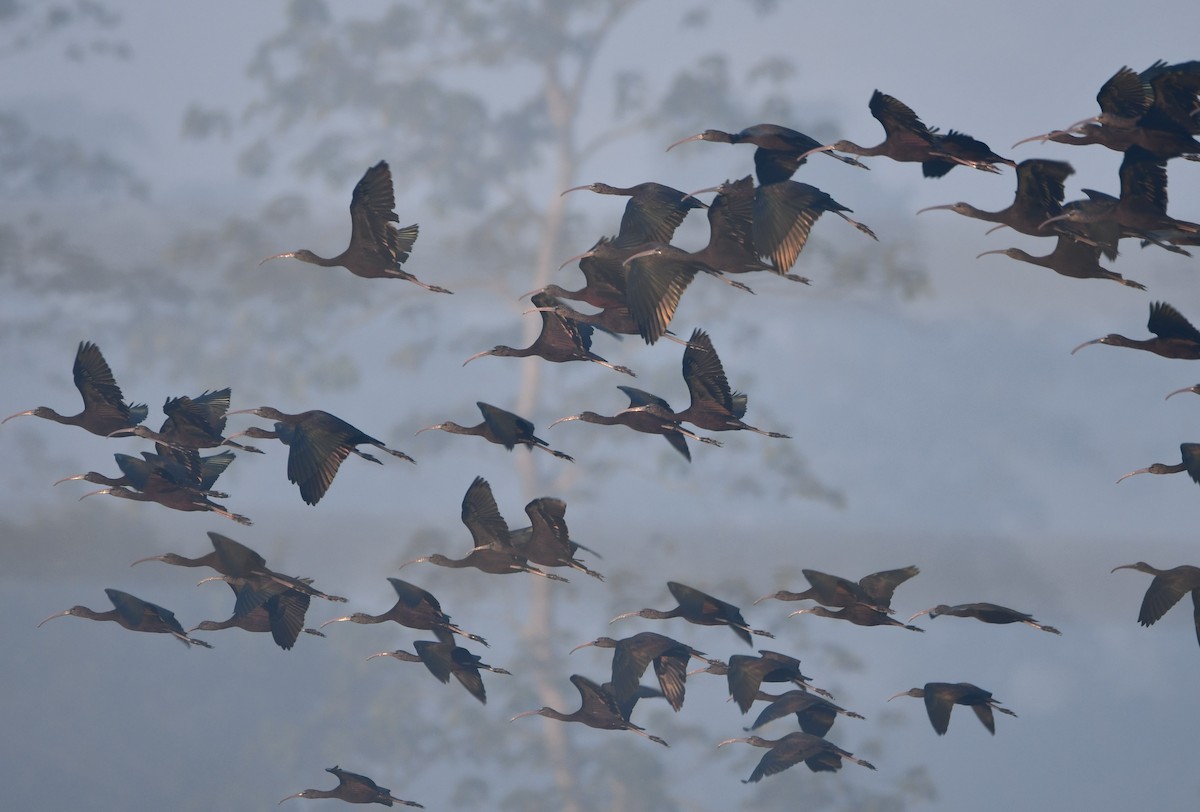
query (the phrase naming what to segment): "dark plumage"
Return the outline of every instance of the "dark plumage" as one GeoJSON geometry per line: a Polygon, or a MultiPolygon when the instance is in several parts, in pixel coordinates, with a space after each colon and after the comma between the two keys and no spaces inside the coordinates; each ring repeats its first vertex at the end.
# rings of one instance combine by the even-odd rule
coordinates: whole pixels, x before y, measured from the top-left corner
{"type": "Polygon", "coordinates": [[[943,735],[947,732],[952,706],[956,704],[970,706],[990,734],[995,734],[993,710],[1016,717],[1013,711],[999,706],[999,701],[993,698],[990,692],[966,682],[956,683],[930,682],[922,688],[914,688],[894,694],[889,700],[902,696],[923,698],[931,723],[938,735],[943,735]]]}
{"type": "Polygon", "coordinates": [[[188,636],[172,612],[162,607],[116,589],[106,588],[105,593],[114,606],[113,610],[100,612],[79,605],[47,617],[39,623],[39,627],[50,620],[58,617],[73,616],[99,621],[114,621],[124,628],[133,631],[169,634],[189,646],[193,644],[206,648],[213,648],[210,644],[188,636]]]}
{"type": "Polygon", "coordinates": [[[464,426],[448,421],[420,429],[417,434],[429,430],[440,430],[455,434],[480,436],[489,442],[503,446],[510,451],[517,445],[523,445],[532,450],[536,448],[550,453],[559,458],[574,462],[573,458],[561,452],[550,448],[548,443],[535,435],[533,423],[523,417],[480,401],[476,403],[484,418],[482,423],[472,426],[464,426]]]}
{"type": "Polygon", "coordinates": [[[1131,339],[1116,333],[1082,343],[1072,350],[1072,354],[1089,345],[1100,344],[1143,350],[1168,358],[1191,360],[1200,360],[1200,332],[1181,314],[1172,306],[1164,302],[1151,302],[1147,329],[1157,337],[1149,339],[1131,339]]]}

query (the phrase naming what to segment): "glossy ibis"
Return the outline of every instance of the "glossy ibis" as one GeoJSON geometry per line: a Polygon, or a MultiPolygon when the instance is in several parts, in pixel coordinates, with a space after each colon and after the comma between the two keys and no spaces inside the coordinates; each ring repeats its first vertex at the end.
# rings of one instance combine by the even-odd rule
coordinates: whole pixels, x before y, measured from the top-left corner
{"type": "Polygon", "coordinates": [[[1184,565],[1165,570],[1160,570],[1140,561],[1133,564],[1117,566],[1112,572],[1125,568],[1132,569],[1154,576],[1150,586],[1146,591],[1139,613],[1138,622],[1143,626],[1149,627],[1155,623],[1187,593],[1191,593],[1194,610],[1193,615],[1198,642],[1200,642],[1200,567],[1184,565]]]}
{"type": "Polygon", "coordinates": [[[1119,334],[1110,334],[1081,344],[1072,350],[1072,354],[1089,345],[1100,344],[1143,350],[1168,358],[1191,360],[1200,359],[1200,332],[1181,314],[1172,306],[1164,302],[1151,302],[1147,328],[1156,337],[1149,339],[1131,339],[1119,334]]]}
{"type": "Polygon", "coordinates": [[[379,652],[369,656],[368,660],[378,657],[389,657],[408,662],[422,662],[433,675],[443,683],[447,683],[452,674],[464,688],[482,703],[486,704],[486,693],[480,671],[485,670],[498,674],[511,675],[509,671],[483,663],[480,657],[451,641],[421,641],[414,642],[415,654],[404,650],[379,652]]]}
{"type": "Polygon", "coordinates": [[[467,632],[452,622],[450,616],[443,611],[439,602],[431,593],[411,583],[396,578],[388,577],[398,599],[392,607],[382,614],[374,615],[359,612],[329,620],[321,624],[321,629],[332,623],[349,621],[360,624],[372,624],[391,621],[412,629],[433,631],[441,642],[452,643],[453,635],[457,634],[485,645],[489,645],[483,637],[467,632]]]}
{"type": "Polygon", "coordinates": [[[689,339],[682,360],[682,374],[689,391],[690,403],[686,410],[674,414],[676,419],[709,431],[747,430],[770,437],[790,439],[789,435],[760,429],[747,424],[741,419],[746,412],[748,397],[743,393],[732,390],[727,380],[722,363],[712,344],[710,336],[702,329],[696,328],[689,339]]]}
{"type": "Polygon", "coordinates": [[[578,261],[580,270],[585,276],[585,287],[572,291],[554,284],[523,294],[522,298],[540,291],[554,298],[585,302],[599,308],[626,306],[626,273],[623,262],[634,251],[614,244],[610,238],[601,237],[592,248],[563,262],[559,269],[572,262],[578,261]]]}
{"type": "Polygon", "coordinates": [[[663,695],[673,710],[679,711],[684,701],[688,661],[694,657],[710,663],[716,662],[697,650],[672,638],[652,632],[641,632],[630,637],[619,640],[605,636],[576,646],[570,653],[589,646],[614,649],[612,664],[612,693],[624,716],[628,718],[639,696],[640,680],[647,668],[652,664],[663,695]]]}
{"type": "Polygon", "coordinates": [[[0,424],[19,416],[31,415],[69,425],[78,426],[96,435],[107,436],[118,430],[132,427],[144,420],[149,413],[146,404],[127,404],[98,346],[91,342],[84,341],[79,343],[73,366],[74,383],[83,400],[83,410],[75,415],[61,415],[51,408],[42,406],[16,413],[5,418],[0,424]]]}
{"type": "Polygon", "coordinates": [[[552,362],[587,361],[599,364],[618,372],[636,377],[630,369],[624,366],[614,365],[590,350],[594,327],[564,318],[553,311],[554,299],[545,293],[536,293],[530,298],[535,307],[539,308],[542,321],[542,328],[538,336],[530,346],[523,348],[514,348],[502,345],[475,354],[464,361],[463,365],[483,356],[514,357],[524,357],[537,356],[552,362]]]}
{"type": "Polygon", "coordinates": [[[985,211],[963,202],[921,208],[917,213],[935,210],[950,210],[965,216],[1010,227],[1019,232],[1034,236],[1053,236],[1058,232],[1046,225],[1046,221],[1061,214],[1065,192],[1064,181],[1075,172],[1070,164],[1062,161],[1039,159],[1029,159],[1019,163],[1016,168],[1017,184],[1014,200],[1008,207],[997,211],[985,211]]]}
{"type": "Polygon", "coordinates": [[[927,127],[911,108],[891,96],[875,90],[869,102],[870,113],[878,120],[885,130],[885,140],[874,147],[862,147],[851,141],[843,140],[809,150],[802,158],[818,151],[837,151],[862,156],[883,156],[899,162],[921,162],[925,177],[941,177],[959,164],[990,172],[997,171],[995,164],[1003,163],[1015,166],[1014,162],[997,155],[982,142],[954,130],[941,134],[927,127]]]}
{"type": "Polygon", "coordinates": [[[1062,220],[1074,223],[1108,225],[1119,230],[1121,236],[1139,236],[1178,253],[1188,254],[1181,247],[1165,245],[1155,234],[1168,231],[1189,234],[1200,234],[1200,223],[1179,220],[1167,215],[1167,188],[1166,161],[1154,157],[1136,145],[1126,151],[1120,167],[1120,197],[1116,198],[1089,190],[1083,190],[1097,205],[1071,207],[1046,220],[1046,224],[1062,220]]]}
{"type": "MultiPolygon", "coordinates": [[[[260,633],[270,632],[275,643],[284,650],[292,649],[301,631],[317,636],[324,636],[320,631],[304,628],[304,619],[312,598],[307,594],[291,588],[281,591],[269,590],[269,597],[254,596],[249,601],[253,608],[243,613],[235,612],[225,621],[203,621],[188,631],[217,631],[232,628],[239,628],[249,632],[260,633]]],[[[256,589],[248,583],[237,584],[230,583],[237,601],[244,601],[241,592],[256,589]]]]}
{"type": "Polygon", "coordinates": [[[510,722],[526,716],[537,715],[565,722],[579,722],[593,728],[609,730],[629,730],[664,746],[669,746],[666,741],[656,736],[646,733],[643,728],[633,723],[622,713],[613,694],[591,680],[578,674],[573,674],[570,679],[580,693],[581,705],[579,709],[569,714],[548,707],[522,712],[511,718],[510,722]]]}
{"type": "Polygon", "coordinates": [[[1124,66],[1104,83],[1096,97],[1102,113],[1073,124],[1067,128],[1024,139],[1015,145],[1037,140],[1075,145],[1098,144],[1123,153],[1136,145],[1160,159],[1200,154],[1200,143],[1191,137],[1200,133],[1200,125],[1195,116],[1197,92],[1200,87],[1200,61],[1169,65],[1160,60],[1141,73],[1124,66]]]}
{"type": "Polygon", "coordinates": [[[1042,256],[1034,256],[1018,248],[1013,247],[982,252],[976,258],[991,254],[1004,254],[1010,258],[1047,268],[1063,276],[1080,279],[1107,279],[1138,290],[1146,290],[1145,286],[1135,281],[1126,279],[1121,274],[1102,267],[1098,262],[1102,248],[1078,241],[1071,236],[1058,235],[1055,248],[1050,254],[1042,256]]]}
{"type": "Polygon", "coordinates": [[[753,206],[753,244],[759,255],[769,257],[776,272],[788,278],[807,283],[808,279],[785,274],[793,266],[807,242],[811,230],[822,214],[827,212],[837,215],[861,232],[877,241],[877,236],[868,226],[849,217],[846,213],[854,211],[843,205],[822,190],[809,184],[789,180],[761,186],[755,191],[753,206]]]}
{"type": "Polygon", "coordinates": [[[413,564],[426,562],[449,568],[473,568],[489,574],[510,574],[524,572],[563,582],[567,579],[552,573],[547,573],[531,565],[508,544],[510,535],[507,524],[500,513],[489,484],[483,477],[476,477],[466,492],[462,501],[461,519],[471,534],[475,547],[462,559],[451,559],[441,554],[432,554],[403,563],[400,568],[413,564]]]}
{"type": "Polygon", "coordinates": [[[482,423],[472,426],[464,426],[448,421],[420,429],[417,434],[429,430],[440,430],[455,434],[480,436],[489,442],[501,445],[510,451],[517,445],[522,445],[531,450],[537,448],[565,460],[574,462],[573,458],[549,447],[548,443],[535,435],[533,422],[513,413],[481,401],[476,404],[484,418],[482,423]]]}
{"type": "Polygon", "coordinates": [[[432,292],[453,293],[444,288],[427,284],[401,269],[402,262],[406,261],[418,235],[417,223],[400,229],[393,225],[399,221],[395,211],[394,189],[390,170],[385,160],[367,170],[354,189],[350,206],[352,229],[350,244],[341,254],[329,259],[321,257],[306,249],[273,255],[261,261],[259,265],[273,259],[292,258],[324,267],[344,267],[354,275],[366,278],[392,278],[408,280],[432,292]]]}
{"type": "Polygon", "coordinates": [[[794,713],[802,731],[811,735],[824,736],[831,728],[838,715],[844,715],[850,718],[863,719],[862,715],[842,708],[827,699],[805,690],[791,690],[779,695],[774,695],[759,691],[754,699],[770,701],[769,705],[763,709],[748,730],[755,730],[775,720],[794,713]]]}
{"type": "Polygon", "coordinates": [[[876,572],[863,577],[857,582],[811,569],[801,569],[802,573],[810,584],[810,588],[801,592],[778,591],[757,599],[755,604],[768,599],[775,599],[787,601],[813,600],[826,606],[845,607],[861,604],[888,613],[892,612],[890,605],[896,587],[921,572],[915,565],[902,568],[876,572]]]}
{"type": "Polygon", "coordinates": [[[118,477],[111,477],[92,471],[63,478],[53,484],[79,480],[107,486],[126,486],[141,490],[146,488],[152,477],[160,477],[171,483],[184,488],[193,488],[203,495],[213,498],[225,498],[229,495],[211,489],[216,481],[235,458],[233,452],[225,452],[201,458],[198,453],[180,456],[176,455],[164,456],[148,452],[141,452],[142,461],[121,453],[113,455],[123,473],[118,477]],[[178,459],[186,459],[186,463],[180,463],[178,459]]]}
{"type": "Polygon", "coordinates": [[[206,648],[213,648],[209,643],[188,636],[172,612],[162,607],[116,589],[106,588],[105,593],[114,606],[112,610],[101,612],[79,605],[47,617],[39,623],[39,628],[50,620],[58,617],[73,616],[99,621],[114,621],[124,628],[133,631],[170,634],[189,647],[193,644],[206,648]]]}
{"type": "Polygon", "coordinates": [[[551,497],[539,497],[526,504],[525,511],[531,522],[530,527],[511,531],[509,535],[508,546],[516,553],[527,560],[539,565],[549,567],[568,567],[602,581],[605,577],[574,557],[576,550],[586,549],[590,552],[596,552],[571,540],[565,518],[566,504],[563,500],[551,497]]]}
{"type": "Polygon", "coordinates": [[[287,473],[289,481],[297,485],[303,499],[307,504],[316,505],[328,490],[341,464],[351,453],[377,464],[382,464],[379,459],[356,448],[360,444],[371,445],[391,455],[415,464],[415,460],[407,454],[387,447],[380,441],[338,417],[322,410],[311,410],[296,414],[288,414],[272,407],[264,406],[251,409],[237,410],[228,414],[252,413],[262,418],[275,421],[273,431],[247,430],[246,435],[268,439],[278,439],[289,447],[287,473]]]}
{"type": "Polygon", "coordinates": [[[569,188],[560,194],[581,190],[588,190],[599,194],[625,196],[629,198],[623,214],[618,235],[612,240],[615,246],[625,248],[640,246],[649,243],[668,243],[690,210],[704,207],[703,203],[691,196],[671,187],[654,182],[646,182],[630,187],[616,187],[603,183],[594,183],[569,188]]]}
{"type": "Polygon", "coordinates": [[[332,790],[306,789],[282,799],[279,804],[293,798],[333,798],[352,803],[377,803],[387,806],[391,806],[396,803],[411,807],[424,808],[422,804],[413,801],[403,800],[392,796],[390,789],[377,785],[373,780],[363,775],[343,770],[337,766],[325,769],[338,778],[340,784],[332,790]]]}
{"type": "Polygon", "coordinates": [[[869,762],[859,758],[821,737],[798,731],[773,740],[757,736],[730,738],[719,743],[718,748],[730,743],[740,742],[770,749],[762,758],[748,779],[744,779],[742,783],[756,783],[765,776],[773,775],[803,761],[814,772],[838,771],[844,759],[873,770],[877,769],[869,762]]]}
{"type": "MultiPolygon", "coordinates": [[[[764,185],[790,179],[797,169],[806,162],[805,154],[821,146],[820,142],[803,133],[781,125],[760,123],[734,133],[712,129],[678,140],[667,147],[667,152],[681,144],[697,140],[717,143],[740,144],[751,144],[755,146],[754,160],[758,181],[764,185]]],[[[824,151],[828,156],[866,170],[870,168],[853,158],[837,154],[832,151],[824,151]]]]}
{"type": "Polygon", "coordinates": [[[1154,463],[1147,467],[1132,471],[1120,477],[1117,481],[1118,483],[1137,474],[1156,474],[1161,475],[1178,473],[1186,470],[1194,482],[1200,485],[1200,443],[1182,443],[1180,447],[1182,459],[1180,463],[1174,464],[1154,463]]]}
{"type": "Polygon", "coordinates": [[[964,682],[957,683],[929,682],[922,688],[914,688],[894,694],[889,700],[902,696],[907,696],[924,699],[927,712],[933,727],[939,735],[944,735],[947,731],[952,709],[955,704],[969,706],[989,732],[994,736],[995,728],[993,709],[1016,718],[1017,713],[1000,706],[999,701],[993,698],[991,693],[973,684],[964,682]]]}
{"type": "Polygon", "coordinates": [[[132,483],[141,483],[136,490],[118,485],[114,485],[84,494],[80,499],[102,494],[140,502],[154,502],[170,509],[187,512],[212,512],[246,526],[253,524],[248,517],[233,513],[209,497],[206,492],[193,485],[179,483],[179,478],[170,467],[163,469],[156,461],[136,458],[118,454],[114,455],[125,477],[132,483]]]}
{"type": "Polygon", "coordinates": [[[184,396],[169,398],[164,402],[163,411],[167,416],[158,433],[142,425],[117,430],[108,436],[122,436],[131,435],[156,441],[158,454],[167,454],[169,449],[185,452],[221,446],[231,446],[247,452],[262,453],[259,449],[237,443],[223,436],[232,392],[228,387],[217,391],[206,391],[195,398],[184,396]]]}
{"type": "Polygon", "coordinates": [[[624,425],[638,432],[661,435],[690,462],[691,456],[685,438],[690,437],[703,443],[720,446],[721,442],[708,438],[702,437],[684,428],[667,402],[660,397],[636,388],[627,386],[617,386],[630,398],[630,406],[614,415],[608,416],[589,411],[561,418],[550,425],[576,420],[599,425],[624,425]]]}
{"type": "Polygon", "coordinates": [[[748,644],[752,644],[751,634],[773,638],[773,634],[765,630],[752,629],[744,619],[738,607],[718,599],[701,591],[678,582],[668,581],[667,586],[678,605],[674,608],[666,611],[648,608],[621,614],[613,618],[610,623],[626,618],[636,616],[651,619],[681,618],[696,625],[715,626],[728,626],[742,639],[748,644]]]}
{"type": "Polygon", "coordinates": [[[857,603],[834,611],[822,606],[799,609],[789,613],[787,617],[808,613],[823,617],[844,620],[860,626],[895,626],[918,632],[924,632],[921,628],[906,624],[891,618],[885,613],[865,604],[857,603]]]}
{"type": "Polygon", "coordinates": [[[1043,631],[1060,635],[1060,631],[1054,627],[1037,622],[1031,615],[1006,607],[986,602],[976,602],[951,606],[943,604],[916,613],[909,618],[909,622],[922,615],[928,615],[931,619],[944,615],[976,619],[989,624],[1001,624],[1022,623],[1043,631]]]}
{"type": "MultiPolygon", "coordinates": [[[[624,262],[628,269],[626,279],[626,298],[629,311],[647,344],[652,344],[665,334],[684,292],[698,273],[704,272],[740,289],[753,293],[746,285],[723,278],[723,270],[707,263],[697,252],[693,253],[668,244],[654,244],[629,256],[624,262]]],[[[738,253],[750,258],[751,262],[734,266],[746,270],[764,270],[774,272],[774,268],[758,261],[756,257],[738,248],[738,253]]]]}
{"type": "MultiPolygon", "coordinates": [[[[729,693],[743,714],[747,712],[755,700],[763,682],[782,683],[793,683],[802,688],[809,689],[809,678],[800,672],[800,660],[785,654],[769,650],[759,650],[760,657],[736,654],[730,657],[727,664],[726,674],[729,693]]],[[[828,697],[827,691],[816,691],[828,697]]]]}

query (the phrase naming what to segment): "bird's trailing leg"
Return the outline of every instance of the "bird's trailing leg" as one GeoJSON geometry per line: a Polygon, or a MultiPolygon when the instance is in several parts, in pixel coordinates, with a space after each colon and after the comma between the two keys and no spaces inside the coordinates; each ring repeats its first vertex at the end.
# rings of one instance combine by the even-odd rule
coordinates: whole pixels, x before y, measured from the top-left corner
{"type": "Polygon", "coordinates": [[[636,377],[635,373],[627,367],[622,365],[616,365],[598,358],[591,358],[590,360],[601,365],[623,374],[626,374],[632,377],[636,377]]]}
{"type": "Polygon", "coordinates": [[[867,226],[849,217],[842,212],[833,212],[852,225],[857,229],[878,242],[878,238],[872,230],[867,226]]]}

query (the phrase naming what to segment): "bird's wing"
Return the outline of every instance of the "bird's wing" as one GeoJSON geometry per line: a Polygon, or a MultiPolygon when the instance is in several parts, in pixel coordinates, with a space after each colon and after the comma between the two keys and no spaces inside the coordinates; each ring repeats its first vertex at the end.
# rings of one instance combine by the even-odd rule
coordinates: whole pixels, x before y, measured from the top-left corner
{"type": "MultiPolygon", "coordinates": [[[[664,697],[675,711],[679,711],[684,701],[688,654],[684,652],[677,652],[672,649],[661,653],[653,659],[655,673],[664,697]]],[[[616,663],[614,658],[614,681],[615,679],[616,663]]]]}
{"type": "Polygon", "coordinates": [[[823,206],[820,195],[809,192],[819,192],[815,187],[790,181],[759,187],[755,196],[753,211],[753,242],[758,255],[770,258],[777,273],[784,273],[791,268],[806,243],[814,223],[827,208],[823,206]]]}
{"type": "MultiPolygon", "coordinates": [[[[399,264],[408,256],[406,250],[402,257],[397,254],[398,232],[391,224],[399,221],[394,209],[395,202],[392,178],[387,162],[381,161],[374,166],[369,168],[354,188],[350,208],[352,226],[351,247],[360,252],[372,254],[380,267],[389,268],[399,264]]],[[[412,231],[408,246],[416,239],[416,226],[409,226],[412,231]]]]}
{"type": "Polygon", "coordinates": [[[712,345],[709,335],[700,328],[696,328],[689,339],[682,360],[682,374],[689,391],[693,407],[704,401],[714,401],[730,413],[734,412],[734,402],[733,393],[729,385],[720,359],[712,345]]]}
{"type": "Polygon", "coordinates": [[[630,408],[635,408],[656,407],[664,410],[668,412],[672,411],[668,403],[661,397],[637,388],[619,384],[618,388],[628,396],[630,400],[630,408]]]}
{"type": "Polygon", "coordinates": [[[869,102],[869,111],[882,125],[889,139],[914,140],[929,144],[932,140],[932,133],[911,108],[893,97],[875,90],[869,102]]]}
{"type": "Polygon", "coordinates": [[[698,273],[699,268],[696,264],[682,261],[651,265],[652,258],[647,257],[633,262],[629,267],[626,277],[626,293],[630,314],[638,326],[639,333],[648,344],[653,344],[664,334],[678,306],[683,293],[698,273]]]}
{"type": "Polygon", "coordinates": [[[1200,332],[1180,313],[1172,306],[1164,302],[1155,302],[1150,304],[1150,313],[1147,325],[1150,332],[1163,339],[1179,339],[1200,344],[1200,332]]]}
{"type": "Polygon", "coordinates": [[[429,606],[438,613],[442,612],[439,601],[429,592],[415,585],[397,578],[389,577],[388,580],[393,587],[401,603],[410,608],[415,608],[423,604],[429,606]]]}
{"type": "Polygon", "coordinates": [[[122,393],[111,371],[98,346],[90,342],[80,342],[73,365],[73,377],[75,386],[79,391],[83,400],[85,411],[101,414],[109,418],[125,419],[132,423],[138,423],[145,418],[147,411],[145,406],[129,407],[124,402],[122,393]],[[136,419],[132,419],[131,413],[136,410],[140,416],[136,419]]]}
{"type": "Polygon", "coordinates": [[[464,496],[461,515],[462,522],[470,531],[475,547],[488,547],[507,550],[508,546],[509,530],[507,524],[499,511],[489,484],[483,477],[476,477],[464,496]]]}
{"type": "Polygon", "coordinates": [[[1020,163],[1017,168],[1017,187],[1015,197],[1016,202],[1032,209],[1050,216],[1059,212],[1065,195],[1065,179],[1074,173],[1073,167],[1067,162],[1042,159],[1029,159],[1020,163]]]}
{"type": "Polygon", "coordinates": [[[1185,467],[1193,481],[1200,485],[1200,443],[1182,443],[1180,447],[1182,457],[1185,467]]]}
{"type": "Polygon", "coordinates": [[[614,244],[620,247],[634,247],[654,242],[668,242],[689,211],[704,206],[697,199],[669,186],[651,182],[640,185],[637,192],[630,196],[623,213],[619,232],[614,244]]]}
{"type": "Polygon", "coordinates": [[[443,683],[448,683],[452,670],[451,658],[452,650],[457,646],[453,642],[449,643],[428,641],[415,641],[414,647],[421,660],[430,672],[443,683]]]}
{"type": "Polygon", "coordinates": [[[1103,84],[1097,94],[1096,100],[1103,113],[1109,114],[1123,118],[1138,119],[1148,111],[1153,101],[1153,90],[1148,82],[1143,82],[1141,75],[1127,66],[1123,67],[1103,84]]]}
{"type": "Polygon", "coordinates": [[[300,425],[295,427],[289,446],[287,473],[290,482],[298,485],[303,500],[310,505],[316,505],[328,489],[342,463],[350,453],[350,447],[333,433],[319,429],[312,430],[300,425]]]}
{"type": "Polygon", "coordinates": [[[1152,625],[1185,596],[1187,591],[1186,586],[1180,580],[1162,576],[1155,576],[1146,592],[1140,608],[1138,620],[1141,625],[1146,626],[1152,625]]]}
{"type": "Polygon", "coordinates": [[[991,705],[986,703],[979,703],[971,706],[976,715],[985,727],[991,734],[995,735],[995,727],[994,716],[991,705]]]}
{"type": "Polygon", "coordinates": [[[269,620],[271,633],[275,643],[285,650],[290,650],[304,626],[305,618],[311,599],[309,595],[295,590],[289,590],[268,599],[265,605],[269,620]]]}
{"type": "Polygon", "coordinates": [[[944,735],[947,731],[953,704],[952,698],[939,690],[932,690],[927,686],[924,693],[924,701],[929,718],[936,732],[940,735],[944,735]]]}
{"type": "Polygon", "coordinates": [[[1126,150],[1119,170],[1122,199],[1134,198],[1149,201],[1156,212],[1165,214],[1167,207],[1167,184],[1166,161],[1155,157],[1140,146],[1134,145],[1126,150]]]}
{"type": "Polygon", "coordinates": [[[859,580],[859,585],[866,594],[878,604],[885,607],[889,606],[895,590],[898,586],[919,573],[919,568],[915,566],[910,566],[904,568],[873,573],[859,580]]]}
{"type": "Polygon", "coordinates": [[[796,748],[783,746],[782,739],[781,743],[774,746],[765,753],[750,777],[749,782],[757,782],[763,777],[776,774],[802,761],[802,753],[796,748]]]}
{"type": "Polygon", "coordinates": [[[518,441],[532,441],[534,426],[531,422],[515,414],[483,402],[477,402],[485,423],[506,449],[512,450],[518,441]]]}
{"type": "Polygon", "coordinates": [[[255,571],[260,571],[266,569],[265,559],[255,551],[243,544],[214,531],[209,531],[208,535],[220,562],[226,574],[237,576],[243,576],[255,571]]]}

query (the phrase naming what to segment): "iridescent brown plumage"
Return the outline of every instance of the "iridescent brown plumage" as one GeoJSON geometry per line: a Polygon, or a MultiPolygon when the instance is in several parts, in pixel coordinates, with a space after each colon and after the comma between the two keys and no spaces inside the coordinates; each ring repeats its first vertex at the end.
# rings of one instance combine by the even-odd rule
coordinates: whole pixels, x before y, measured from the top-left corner
{"type": "Polygon", "coordinates": [[[1089,345],[1100,344],[1143,350],[1168,358],[1190,360],[1200,360],[1200,332],[1181,314],[1172,306],[1164,302],[1151,302],[1147,329],[1157,337],[1149,339],[1131,339],[1119,334],[1109,334],[1100,338],[1082,343],[1072,350],[1072,354],[1089,345]]]}
{"type": "Polygon", "coordinates": [[[938,735],[944,735],[947,731],[952,709],[955,704],[970,706],[990,734],[995,735],[994,710],[1016,717],[1015,712],[1001,706],[990,692],[966,682],[955,683],[929,682],[921,688],[914,688],[894,694],[889,700],[902,696],[923,698],[930,721],[938,735]]]}
{"type": "Polygon", "coordinates": [[[105,592],[114,606],[112,610],[100,612],[78,605],[48,617],[39,623],[39,627],[50,620],[58,617],[73,616],[99,621],[113,621],[127,630],[144,632],[169,634],[189,646],[193,644],[206,648],[213,648],[210,644],[188,636],[172,612],[162,607],[116,589],[106,588],[105,592]]]}
{"type": "Polygon", "coordinates": [[[339,784],[332,790],[306,789],[282,799],[279,804],[293,798],[330,798],[342,800],[351,803],[378,803],[389,807],[397,803],[411,807],[424,808],[422,804],[397,798],[391,795],[391,790],[378,785],[371,779],[363,775],[343,770],[337,766],[325,769],[338,778],[339,784]]]}
{"type": "Polygon", "coordinates": [[[1155,623],[1185,595],[1191,593],[1194,608],[1193,617],[1198,642],[1200,642],[1200,566],[1184,565],[1165,570],[1157,569],[1144,562],[1137,562],[1133,564],[1117,566],[1112,572],[1125,568],[1132,569],[1154,576],[1150,586],[1145,593],[1139,613],[1138,622],[1143,626],[1149,627],[1155,623]]]}

